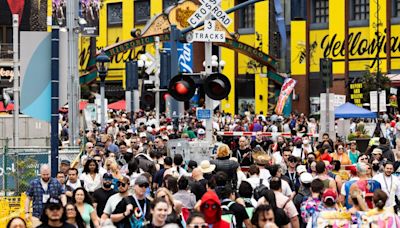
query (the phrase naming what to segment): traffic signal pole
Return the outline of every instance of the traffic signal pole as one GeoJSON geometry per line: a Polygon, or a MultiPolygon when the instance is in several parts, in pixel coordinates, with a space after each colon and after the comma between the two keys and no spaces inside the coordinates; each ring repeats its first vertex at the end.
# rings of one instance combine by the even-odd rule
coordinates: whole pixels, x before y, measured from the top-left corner
{"type": "MultiPolygon", "coordinates": [[[[170,71],[171,69],[171,75],[176,76],[179,72],[177,65],[178,66],[179,65],[178,58],[177,42],[179,41],[180,35],[181,34],[179,29],[177,29],[176,25],[171,25],[170,40],[171,65],[170,71]]],[[[170,118],[174,119],[174,123],[176,124],[176,127],[178,127],[178,122],[179,116],[184,114],[184,103],[178,101],[174,99],[170,96],[168,96],[167,101],[167,106],[169,106],[169,113],[167,113],[170,118]]]]}
{"type": "MultiPolygon", "coordinates": [[[[212,142],[213,131],[212,127],[213,105],[213,101],[209,96],[205,95],[205,109],[207,109],[211,110],[211,118],[206,120],[206,138],[205,136],[206,141],[211,142],[212,142]]],[[[205,69],[206,77],[209,77],[212,73],[212,42],[206,42],[204,43],[205,51],[205,69]]],[[[211,20],[211,14],[206,15],[206,20],[211,20]]]]}

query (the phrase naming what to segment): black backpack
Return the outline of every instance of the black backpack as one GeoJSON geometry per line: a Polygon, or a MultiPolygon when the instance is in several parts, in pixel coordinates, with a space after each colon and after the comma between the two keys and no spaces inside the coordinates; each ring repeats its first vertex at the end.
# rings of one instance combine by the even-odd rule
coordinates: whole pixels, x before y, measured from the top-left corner
{"type": "Polygon", "coordinates": [[[256,201],[258,201],[264,194],[267,189],[268,191],[268,187],[266,187],[266,186],[262,184],[263,180],[264,179],[260,178],[260,182],[259,186],[256,187],[253,192],[253,196],[256,201]]]}

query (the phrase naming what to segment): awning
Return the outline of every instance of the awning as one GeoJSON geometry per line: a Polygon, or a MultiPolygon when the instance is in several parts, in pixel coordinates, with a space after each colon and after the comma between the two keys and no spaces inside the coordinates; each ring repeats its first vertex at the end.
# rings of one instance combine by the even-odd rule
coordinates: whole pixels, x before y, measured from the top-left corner
{"type": "Polygon", "coordinates": [[[387,74],[386,76],[390,79],[391,83],[391,86],[398,87],[400,87],[400,74],[387,74]]]}

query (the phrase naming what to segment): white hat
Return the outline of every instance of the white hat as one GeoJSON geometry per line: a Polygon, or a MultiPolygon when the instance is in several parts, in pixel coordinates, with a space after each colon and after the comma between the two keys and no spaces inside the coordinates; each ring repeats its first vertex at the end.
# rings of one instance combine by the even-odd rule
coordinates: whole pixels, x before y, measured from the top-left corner
{"type": "Polygon", "coordinates": [[[301,175],[302,173],[307,172],[306,166],[304,165],[298,165],[296,169],[297,173],[301,175]]]}
{"type": "Polygon", "coordinates": [[[148,126],[146,130],[149,132],[152,132],[153,130],[154,129],[150,126],[148,126]]]}
{"type": "Polygon", "coordinates": [[[110,119],[106,122],[109,124],[114,122],[114,119],[110,119]]]}
{"type": "Polygon", "coordinates": [[[313,181],[313,177],[310,173],[306,172],[305,172],[301,174],[300,177],[300,181],[305,184],[308,184],[312,182],[313,181]]]}
{"type": "Polygon", "coordinates": [[[199,167],[203,174],[204,173],[210,173],[215,170],[216,166],[217,165],[211,164],[210,163],[208,160],[203,160],[200,164],[200,166],[199,167]]]}
{"type": "Polygon", "coordinates": [[[200,135],[205,134],[205,130],[201,128],[200,127],[197,131],[198,134],[200,135]]]}
{"type": "Polygon", "coordinates": [[[165,128],[168,130],[173,130],[173,126],[171,125],[169,125],[165,128]]]}
{"type": "Polygon", "coordinates": [[[382,153],[383,153],[381,149],[377,148],[375,148],[372,152],[372,154],[378,154],[382,155],[382,153]]]}
{"type": "Polygon", "coordinates": [[[145,132],[141,132],[139,135],[140,138],[145,137],[147,137],[147,134],[145,132]]]}

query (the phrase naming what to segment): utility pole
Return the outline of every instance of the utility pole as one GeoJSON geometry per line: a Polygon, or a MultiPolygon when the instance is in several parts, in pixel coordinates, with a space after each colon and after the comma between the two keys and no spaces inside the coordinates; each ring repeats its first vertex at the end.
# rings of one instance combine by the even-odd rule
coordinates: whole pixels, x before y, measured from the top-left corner
{"type": "Polygon", "coordinates": [[[68,81],[67,85],[68,89],[68,112],[69,134],[69,142],[71,146],[77,145],[77,140],[79,136],[79,109],[80,89],[77,64],[78,50],[78,42],[77,44],[79,30],[77,25],[76,14],[78,10],[78,6],[77,1],[67,1],[67,19],[68,41],[68,81]]]}
{"type": "Polygon", "coordinates": [[[156,121],[156,127],[158,128],[160,124],[160,113],[159,115],[160,109],[160,49],[160,39],[157,35],[157,37],[155,37],[155,60],[156,64],[155,71],[155,90],[156,94],[155,101],[156,121]]]}
{"type": "Polygon", "coordinates": [[[17,14],[13,14],[12,16],[13,32],[13,64],[14,78],[13,85],[14,103],[14,107],[13,120],[14,124],[13,135],[13,146],[18,148],[19,144],[19,75],[20,77],[19,70],[19,52],[18,48],[19,34],[19,15],[17,14]]]}

